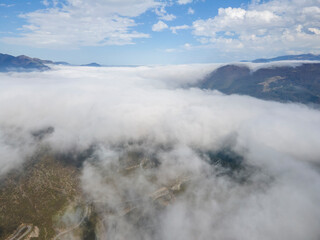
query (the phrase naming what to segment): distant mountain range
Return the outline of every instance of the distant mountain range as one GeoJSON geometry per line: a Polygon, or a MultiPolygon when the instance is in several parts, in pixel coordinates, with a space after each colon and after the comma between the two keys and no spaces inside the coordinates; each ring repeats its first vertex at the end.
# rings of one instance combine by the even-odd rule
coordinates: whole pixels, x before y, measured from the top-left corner
{"type": "Polygon", "coordinates": [[[92,63],[80,65],[83,66],[96,67],[101,67],[101,65],[97,63],[94,62],[92,63]]]}
{"type": "MultiPolygon", "coordinates": [[[[50,68],[48,65],[52,64],[53,65],[72,65],[68,63],[60,61],[56,62],[48,60],[44,60],[37,58],[33,58],[23,55],[22,55],[16,57],[11,55],[5,54],[1,54],[0,52],[0,72],[15,71],[35,71],[33,70],[41,71],[50,70],[50,68]]],[[[91,64],[80,65],[83,66],[100,67],[101,65],[97,63],[89,63],[91,64]]]]}
{"type": "MultiPolygon", "coordinates": [[[[278,61],[290,61],[295,60],[300,61],[298,60],[304,61],[302,60],[316,61],[320,61],[320,55],[308,54],[303,54],[299,55],[289,55],[281,56],[273,58],[265,59],[266,58],[256,59],[250,62],[256,63],[264,63],[278,61]]],[[[248,62],[250,61],[241,61],[244,62],[248,62]]]]}
{"type": "Polygon", "coordinates": [[[13,70],[22,70],[26,71],[29,70],[41,70],[41,71],[50,69],[49,67],[44,64],[47,64],[52,63],[51,61],[47,61],[36,58],[32,58],[23,55],[15,57],[11,55],[5,54],[0,54],[0,71],[3,72],[13,70]]]}
{"type": "Polygon", "coordinates": [[[258,98],[268,100],[273,100],[283,102],[289,102],[312,103],[320,104],[320,63],[304,63],[298,66],[281,65],[269,66],[267,65],[253,72],[246,64],[230,65],[223,66],[214,71],[210,74],[201,82],[196,86],[205,89],[215,89],[227,94],[236,94],[249,95],[258,98]]]}
{"type": "Polygon", "coordinates": [[[55,62],[48,60],[44,60],[37,58],[33,58],[23,55],[18,56],[16,57],[11,55],[5,54],[1,54],[0,52],[0,72],[15,71],[32,71],[36,70],[41,71],[50,70],[50,66],[46,66],[49,64],[62,65],[70,65],[69,63],[65,62],[55,62]]]}
{"type": "MultiPolygon", "coordinates": [[[[303,63],[299,66],[281,65],[276,64],[273,66],[266,65],[255,71],[245,64],[234,64],[222,66],[208,75],[205,79],[195,86],[204,89],[215,89],[227,94],[239,94],[248,95],[262,99],[286,102],[315,103],[320,105],[320,63],[303,63]]],[[[23,55],[15,57],[7,54],[0,54],[0,72],[13,71],[32,71],[34,70],[43,71],[51,69],[48,65],[53,64],[71,65],[65,62],[55,62],[48,60],[43,60],[36,58],[32,58],[23,55]]],[[[320,61],[320,55],[306,54],[301,55],[292,55],[284,56],[268,59],[257,59],[251,62],[258,63],[266,63],[275,61],[292,60],[307,60],[320,61]]],[[[98,67],[102,65],[95,63],[90,63],[82,66],[87,66],[98,67]]]]}

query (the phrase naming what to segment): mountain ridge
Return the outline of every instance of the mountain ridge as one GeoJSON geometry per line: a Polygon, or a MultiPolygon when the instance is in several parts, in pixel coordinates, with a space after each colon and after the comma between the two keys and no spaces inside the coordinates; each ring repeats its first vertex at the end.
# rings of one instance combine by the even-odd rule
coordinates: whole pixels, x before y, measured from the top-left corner
{"type": "Polygon", "coordinates": [[[320,61],[320,55],[317,55],[309,53],[308,54],[292,55],[287,55],[279,56],[272,58],[260,58],[250,61],[245,60],[241,62],[246,62],[261,63],[265,63],[279,61],[292,61],[296,60],[305,61],[303,60],[312,61],[320,61]]]}
{"type": "Polygon", "coordinates": [[[249,66],[243,65],[228,64],[220,67],[205,77],[206,78],[195,86],[203,89],[214,89],[226,94],[236,94],[247,95],[265,100],[271,100],[283,102],[295,102],[307,104],[320,104],[320,63],[304,63],[298,66],[283,65],[275,66],[264,66],[255,71],[252,71],[249,66]]]}
{"type": "MultiPolygon", "coordinates": [[[[16,71],[20,72],[29,71],[44,71],[52,69],[47,65],[67,65],[67,66],[71,65],[70,63],[63,61],[59,61],[43,60],[38,58],[34,58],[24,55],[15,56],[7,54],[0,53],[0,72],[16,71]]],[[[97,63],[93,62],[94,63],[85,64],[79,66],[99,67],[103,66],[97,63]]]]}
{"type": "Polygon", "coordinates": [[[4,72],[13,70],[18,71],[27,71],[38,70],[43,71],[51,69],[45,64],[50,64],[54,62],[47,60],[42,60],[37,58],[33,58],[23,55],[17,56],[17,57],[7,54],[1,54],[0,52],[0,72],[4,72]]]}

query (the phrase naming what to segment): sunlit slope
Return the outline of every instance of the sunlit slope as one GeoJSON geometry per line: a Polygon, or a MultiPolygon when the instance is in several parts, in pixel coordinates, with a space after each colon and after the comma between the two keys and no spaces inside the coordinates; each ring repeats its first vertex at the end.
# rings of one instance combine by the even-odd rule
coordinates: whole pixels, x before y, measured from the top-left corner
{"type": "Polygon", "coordinates": [[[66,165],[62,162],[58,161],[49,155],[42,154],[26,162],[23,171],[13,171],[5,178],[0,189],[0,239],[3,239],[14,232],[20,224],[31,224],[38,227],[40,231],[39,239],[48,239],[56,233],[53,228],[54,224],[54,217],[69,204],[73,202],[79,194],[78,182],[78,176],[79,172],[74,166],[66,165]]]}
{"type": "Polygon", "coordinates": [[[298,64],[298,66],[290,66],[289,64],[286,66],[281,65],[281,62],[273,65],[265,65],[255,71],[250,69],[250,65],[228,65],[221,67],[209,74],[199,86],[205,89],[215,89],[227,94],[237,94],[248,95],[267,100],[273,100],[285,102],[315,103],[320,104],[320,63],[312,63],[298,64]]]}

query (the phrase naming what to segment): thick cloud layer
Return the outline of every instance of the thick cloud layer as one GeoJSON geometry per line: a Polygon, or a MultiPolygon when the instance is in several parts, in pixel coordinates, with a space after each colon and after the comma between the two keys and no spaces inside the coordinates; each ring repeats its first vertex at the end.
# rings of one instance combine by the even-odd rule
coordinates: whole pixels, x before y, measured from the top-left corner
{"type": "Polygon", "coordinates": [[[53,150],[59,153],[83,151],[92,148],[94,153],[83,164],[81,183],[88,200],[93,203],[101,219],[96,233],[105,239],[316,239],[320,237],[319,223],[320,181],[319,169],[320,159],[320,112],[302,105],[268,102],[245,96],[227,96],[215,91],[204,91],[194,88],[181,88],[200,80],[219,65],[179,66],[116,68],[57,67],[53,71],[26,73],[2,73],[0,84],[0,174],[4,174],[9,170],[17,166],[41,144],[49,144],[53,150]],[[239,167],[231,168],[215,161],[214,156],[221,152],[232,152],[234,158],[242,159],[239,167]],[[154,207],[155,202],[163,207],[154,207]],[[160,199],[161,191],[165,193],[160,199]]]}

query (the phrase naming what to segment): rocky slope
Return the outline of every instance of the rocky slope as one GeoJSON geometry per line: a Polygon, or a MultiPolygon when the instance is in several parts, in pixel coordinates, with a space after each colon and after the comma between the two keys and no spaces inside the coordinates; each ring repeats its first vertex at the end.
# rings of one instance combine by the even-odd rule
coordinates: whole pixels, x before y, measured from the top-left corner
{"type": "Polygon", "coordinates": [[[215,89],[227,94],[237,94],[248,95],[267,100],[272,100],[284,102],[288,102],[311,103],[320,104],[320,63],[304,63],[297,66],[283,65],[263,66],[254,72],[246,64],[230,65],[223,66],[214,71],[210,74],[200,83],[196,86],[204,89],[215,89]]]}
{"type": "Polygon", "coordinates": [[[39,234],[38,239],[51,239],[56,233],[55,226],[55,216],[59,216],[69,204],[74,204],[79,200],[80,194],[78,177],[80,172],[74,167],[63,163],[46,154],[40,154],[35,156],[24,164],[23,170],[17,170],[13,171],[1,180],[0,193],[0,239],[5,239],[23,224],[37,228],[39,234]]]}

